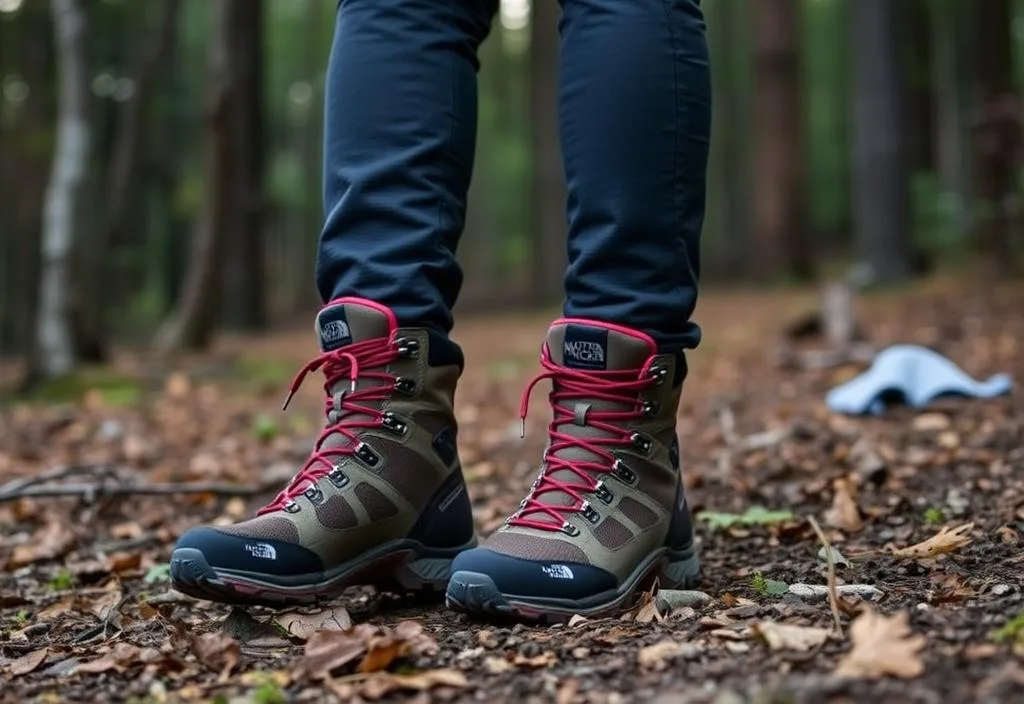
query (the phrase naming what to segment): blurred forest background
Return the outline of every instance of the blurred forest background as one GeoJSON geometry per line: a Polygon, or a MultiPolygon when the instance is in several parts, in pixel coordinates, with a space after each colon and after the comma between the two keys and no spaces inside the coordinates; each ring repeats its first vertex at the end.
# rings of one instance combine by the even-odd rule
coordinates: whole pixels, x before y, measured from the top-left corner
{"type": "MultiPolygon", "coordinates": [[[[218,330],[252,331],[308,322],[317,302],[312,274],[321,218],[321,138],[325,71],[336,3],[325,0],[0,0],[0,355],[28,361],[29,380],[63,375],[79,364],[102,361],[119,342],[155,344],[162,352],[206,346],[218,330]]],[[[1018,0],[704,0],[712,54],[714,115],[703,277],[707,283],[766,286],[823,279],[856,264],[877,284],[897,283],[946,267],[1013,277],[1021,257],[1021,129],[1024,9],[1018,0]]],[[[557,2],[541,0],[504,0],[492,36],[482,49],[479,145],[467,230],[459,256],[468,270],[460,310],[557,305],[564,254],[564,195],[557,139],[557,2]]]]}

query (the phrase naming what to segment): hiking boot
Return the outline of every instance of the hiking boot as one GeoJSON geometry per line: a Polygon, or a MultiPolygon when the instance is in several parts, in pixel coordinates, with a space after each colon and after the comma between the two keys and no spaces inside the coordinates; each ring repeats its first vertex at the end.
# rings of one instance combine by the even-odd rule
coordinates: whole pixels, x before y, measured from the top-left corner
{"type": "Polygon", "coordinates": [[[699,565],[690,515],[680,478],[676,415],[684,372],[682,354],[660,354],[654,340],[643,333],[615,325],[580,319],[562,319],[552,324],[541,355],[542,371],[525,390],[521,414],[524,419],[531,388],[542,379],[551,379],[553,416],[542,469],[521,506],[481,547],[460,554],[454,562],[447,592],[448,604],[463,610],[513,616],[528,620],[563,621],[575,614],[598,617],[628,608],[656,579],[662,588],[694,585],[698,579],[699,565]]]}
{"type": "Polygon", "coordinates": [[[470,504],[457,455],[453,397],[463,358],[456,344],[425,329],[398,328],[394,313],[384,306],[356,298],[340,298],[323,307],[316,320],[322,353],[301,370],[292,384],[289,400],[308,373],[321,369],[326,377],[326,423],[308,460],[283,491],[251,519],[235,525],[196,527],[183,534],[171,557],[171,580],[176,589],[194,596],[223,602],[280,605],[334,596],[351,584],[371,584],[385,588],[441,591],[449,578],[452,558],[476,544],[470,504]]]}

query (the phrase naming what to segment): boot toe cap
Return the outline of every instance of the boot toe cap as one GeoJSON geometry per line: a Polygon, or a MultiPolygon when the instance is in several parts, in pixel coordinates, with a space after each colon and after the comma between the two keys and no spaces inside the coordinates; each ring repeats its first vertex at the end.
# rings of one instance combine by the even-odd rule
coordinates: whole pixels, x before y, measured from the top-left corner
{"type": "Polygon", "coordinates": [[[201,526],[189,530],[178,540],[171,559],[191,555],[194,559],[199,552],[206,565],[215,570],[224,570],[280,576],[298,575],[322,572],[324,568],[323,562],[317,554],[305,547],[290,542],[224,532],[213,527],[201,526]]]}
{"type": "Polygon", "coordinates": [[[541,561],[515,557],[484,548],[476,548],[464,552],[457,556],[452,565],[452,583],[473,581],[472,575],[484,575],[492,582],[502,596],[511,598],[579,600],[614,591],[618,588],[618,581],[613,574],[597,566],[575,562],[541,561]]]}

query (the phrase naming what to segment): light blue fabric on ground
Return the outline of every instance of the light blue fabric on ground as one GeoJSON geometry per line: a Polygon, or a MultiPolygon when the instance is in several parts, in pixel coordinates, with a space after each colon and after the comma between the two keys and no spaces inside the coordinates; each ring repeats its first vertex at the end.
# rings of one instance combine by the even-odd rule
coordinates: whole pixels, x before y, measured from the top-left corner
{"type": "Polygon", "coordinates": [[[929,349],[913,345],[894,345],[879,353],[868,370],[851,380],[831,390],[826,397],[826,404],[831,411],[852,415],[881,414],[889,404],[904,403],[916,408],[923,407],[938,397],[952,395],[975,398],[990,398],[1009,393],[1013,386],[1013,379],[1007,374],[997,374],[984,381],[974,380],[950,360],[929,349]]]}

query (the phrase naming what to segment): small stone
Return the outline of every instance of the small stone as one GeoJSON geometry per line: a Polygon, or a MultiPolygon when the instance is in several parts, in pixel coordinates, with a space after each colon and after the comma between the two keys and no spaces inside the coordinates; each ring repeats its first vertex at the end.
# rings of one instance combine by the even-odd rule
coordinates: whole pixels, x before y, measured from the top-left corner
{"type": "Polygon", "coordinates": [[[1003,596],[1012,592],[1014,588],[1010,585],[1001,583],[993,586],[990,591],[993,595],[998,596],[1003,596]]]}
{"type": "Polygon", "coordinates": [[[701,591],[691,590],[660,590],[657,594],[657,606],[660,612],[668,612],[681,607],[701,607],[709,604],[712,600],[711,596],[701,591]]]}

